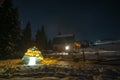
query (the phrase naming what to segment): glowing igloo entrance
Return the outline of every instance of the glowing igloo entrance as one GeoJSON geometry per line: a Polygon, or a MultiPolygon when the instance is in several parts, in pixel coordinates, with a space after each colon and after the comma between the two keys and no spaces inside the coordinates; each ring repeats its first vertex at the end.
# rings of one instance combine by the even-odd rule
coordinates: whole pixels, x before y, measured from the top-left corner
{"type": "Polygon", "coordinates": [[[40,51],[35,47],[31,48],[29,48],[25,54],[22,59],[22,63],[24,64],[33,65],[39,64],[42,59],[43,61],[43,55],[42,57],[41,51],[40,51]]]}

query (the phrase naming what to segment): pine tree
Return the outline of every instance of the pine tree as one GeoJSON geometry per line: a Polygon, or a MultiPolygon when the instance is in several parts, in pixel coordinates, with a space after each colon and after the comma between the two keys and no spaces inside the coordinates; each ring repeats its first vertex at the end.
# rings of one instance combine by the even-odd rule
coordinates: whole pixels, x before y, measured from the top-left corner
{"type": "Polygon", "coordinates": [[[21,50],[18,48],[20,48],[19,44],[20,45],[22,30],[21,32],[21,25],[19,19],[19,17],[18,8],[15,8],[13,12],[13,16],[14,20],[13,18],[12,23],[13,23],[15,27],[11,30],[11,34],[14,35],[12,37],[12,41],[14,41],[15,45],[15,51],[21,50]]]}
{"type": "Polygon", "coordinates": [[[13,6],[11,0],[4,0],[3,4],[1,4],[0,9],[0,29],[1,27],[0,32],[0,45],[1,43],[0,48],[0,53],[4,55],[10,55],[16,51],[16,48],[18,48],[18,41],[20,40],[20,36],[21,32],[20,23],[19,19],[18,10],[17,8],[13,8],[13,6]]]}
{"type": "Polygon", "coordinates": [[[42,25],[41,32],[41,38],[42,36],[41,40],[42,38],[41,42],[42,46],[41,44],[43,50],[45,50],[47,47],[47,42],[48,44],[47,39],[47,37],[45,32],[44,25],[42,25]]]}
{"type": "Polygon", "coordinates": [[[47,49],[50,50],[52,49],[52,42],[53,41],[49,40],[47,45],[47,49]]]}
{"type": "Polygon", "coordinates": [[[47,43],[48,45],[47,39],[46,32],[45,34],[44,26],[42,26],[40,30],[39,28],[38,31],[37,31],[35,40],[37,47],[41,50],[46,50],[47,48],[47,43]]]}
{"type": "Polygon", "coordinates": [[[41,46],[41,36],[40,29],[38,29],[35,37],[35,44],[37,47],[37,48],[41,50],[42,49],[41,46]]]}
{"type": "Polygon", "coordinates": [[[31,26],[30,22],[28,22],[24,30],[23,29],[23,34],[22,41],[23,51],[25,51],[30,47],[32,46],[32,37],[31,26]]]}

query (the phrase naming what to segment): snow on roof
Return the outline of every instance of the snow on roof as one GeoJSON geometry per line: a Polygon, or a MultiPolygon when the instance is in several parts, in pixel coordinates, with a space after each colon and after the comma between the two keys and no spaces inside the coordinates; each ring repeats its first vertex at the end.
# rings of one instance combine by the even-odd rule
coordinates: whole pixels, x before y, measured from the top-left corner
{"type": "Polygon", "coordinates": [[[74,36],[74,34],[66,34],[62,35],[58,35],[55,37],[67,37],[74,36]]]}

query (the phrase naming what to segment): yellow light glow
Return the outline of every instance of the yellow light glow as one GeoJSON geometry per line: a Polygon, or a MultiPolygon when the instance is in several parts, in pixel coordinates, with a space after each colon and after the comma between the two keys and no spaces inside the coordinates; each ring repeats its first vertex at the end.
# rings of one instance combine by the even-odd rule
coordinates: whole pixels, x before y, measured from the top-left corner
{"type": "Polygon", "coordinates": [[[30,48],[29,48],[25,54],[27,56],[36,57],[40,59],[41,60],[43,60],[43,55],[42,57],[41,51],[39,51],[35,46],[34,48],[36,49],[30,48]]]}
{"type": "Polygon", "coordinates": [[[57,62],[57,60],[55,59],[46,58],[40,63],[45,64],[53,64],[57,62]]]}

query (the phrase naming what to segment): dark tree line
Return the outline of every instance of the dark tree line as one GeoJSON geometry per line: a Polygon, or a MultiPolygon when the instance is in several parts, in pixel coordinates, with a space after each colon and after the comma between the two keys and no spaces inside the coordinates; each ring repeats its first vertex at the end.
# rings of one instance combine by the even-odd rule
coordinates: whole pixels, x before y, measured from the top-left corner
{"type": "Polygon", "coordinates": [[[45,32],[44,25],[42,25],[40,29],[38,29],[36,33],[35,38],[36,39],[32,40],[32,36],[31,25],[29,21],[23,31],[22,41],[23,51],[24,51],[29,48],[35,46],[40,50],[43,51],[51,48],[51,42],[52,41],[48,40],[47,36],[45,32]]]}
{"type": "Polygon", "coordinates": [[[44,28],[44,26],[42,26],[40,30],[39,28],[37,31],[37,33],[35,37],[35,44],[40,50],[44,50],[47,49],[47,43],[48,43],[46,34],[44,28]]]}
{"type": "Polygon", "coordinates": [[[21,36],[20,38],[21,34],[21,30],[19,18],[18,10],[17,8],[13,8],[13,6],[11,2],[11,0],[4,0],[3,4],[0,5],[0,55],[5,55],[3,56],[9,55],[7,56],[14,55],[9,53],[13,53],[15,52],[19,49],[18,47],[20,40],[21,36]]]}
{"type": "Polygon", "coordinates": [[[21,47],[22,51],[23,52],[24,52],[30,47],[31,47],[33,42],[32,41],[32,36],[31,25],[29,21],[26,25],[26,26],[22,31],[22,36],[21,43],[22,49],[21,47]]]}
{"type": "Polygon", "coordinates": [[[17,8],[14,8],[13,3],[12,5],[12,0],[3,0],[5,1],[1,4],[0,5],[0,56],[4,56],[0,58],[9,58],[13,57],[13,58],[20,55],[21,52],[23,55],[26,50],[27,49],[31,47],[36,46],[41,50],[43,51],[49,48],[51,43],[48,39],[45,32],[44,27],[43,25],[40,30],[39,28],[36,33],[35,40],[32,39],[31,23],[29,22],[28,22],[23,30],[22,31],[21,26],[19,18],[19,13],[17,8]]]}

